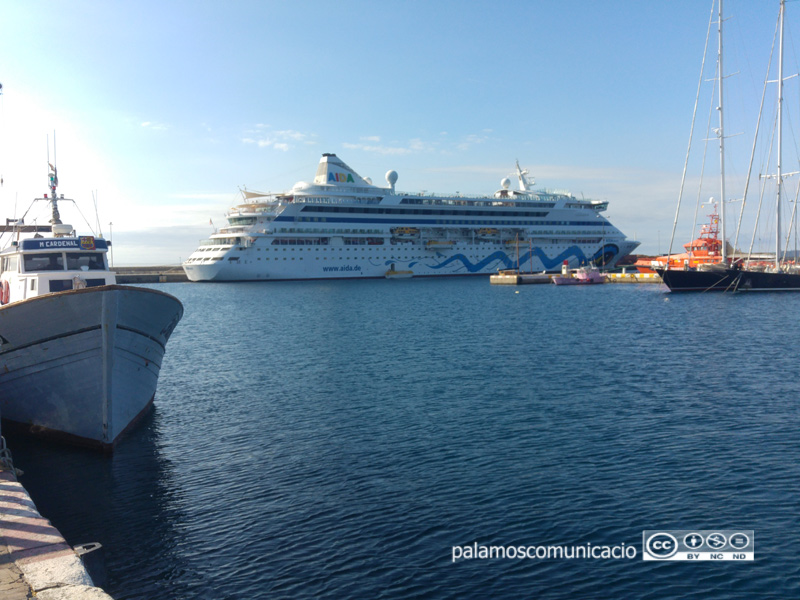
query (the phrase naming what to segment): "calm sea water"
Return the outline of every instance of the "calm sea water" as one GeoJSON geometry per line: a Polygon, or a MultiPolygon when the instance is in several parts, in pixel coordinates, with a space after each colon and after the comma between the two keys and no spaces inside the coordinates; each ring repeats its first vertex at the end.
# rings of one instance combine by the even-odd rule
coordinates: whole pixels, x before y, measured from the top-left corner
{"type": "Polygon", "coordinates": [[[116,599],[363,598],[800,598],[800,405],[797,384],[800,295],[668,295],[660,286],[495,287],[482,279],[158,285],[184,301],[186,313],[169,344],[153,413],[110,457],[12,438],[10,444],[32,498],[72,544],[95,540],[103,544],[108,590],[116,599]],[[756,561],[747,563],[644,562],[641,557],[643,529],[755,529],[756,561]],[[623,545],[638,549],[634,560],[452,560],[452,547],[477,543],[481,545],[623,545]]]}

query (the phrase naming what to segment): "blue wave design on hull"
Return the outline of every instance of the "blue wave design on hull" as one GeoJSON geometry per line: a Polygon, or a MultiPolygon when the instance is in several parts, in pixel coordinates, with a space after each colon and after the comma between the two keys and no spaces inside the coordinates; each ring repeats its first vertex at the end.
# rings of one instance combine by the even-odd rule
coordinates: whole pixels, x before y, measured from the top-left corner
{"type": "MultiPolygon", "coordinates": [[[[518,264],[523,265],[530,260],[532,255],[540,260],[546,270],[553,270],[562,265],[565,260],[576,258],[581,265],[590,262],[579,246],[572,246],[555,257],[548,257],[539,247],[520,256],[518,264]]],[[[464,254],[457,254],[438,264],[428,267],[437,270],[442,269],[457,261],[463,264],[469,273],[474,273],[484,270],[487,265],[495,261],[501,261],[508,269],[516,267],[516,258],[511,258],[505,251],[497,251],[477,263],[472,263],[464,254]]],[[[613,254],[614,256],[619,252],[616,246],[609,245],[595,253],[592,260],[596,260],[605,255],[613,254]]]]}
{"type": "MultiPolygon", "coordinates": [[[[504,251],[497,251],[477,263],[472,263],[464,254],[456,254],[435,265],[425,265],[428,269],[441,270],[451,265],[455,262],[459,262],[469,273],[477,273],[486,269],[488,265],[496,261],[501,262],[505,268],[510,269],[517,267],[516,257],[512,258],[504,251]]],[[[590,261],[578,245],[570,247],[555,257],[548,257],[539,247],[519,256],[519,265],[523,266],[531,260],[531,256],[537,257],[546,270],[550,271],[559,269],[565,260],[576,259],[579,264],[586,264],[590,261]]],[[[609,265],[619,252],[619,248],[614,243],[605,246],[592,255],[591,261],[598,265],[602,262],[609,265]]],[[[404,262],[396,260],[386,260],[385,265],[395,264],[404,262]]],[[[406,265],[410,268],[420,263],[420,261],[411,261],[406,265]]],[[[437,256],[445,256],[441,253],[437,252],[437,256]]]]}

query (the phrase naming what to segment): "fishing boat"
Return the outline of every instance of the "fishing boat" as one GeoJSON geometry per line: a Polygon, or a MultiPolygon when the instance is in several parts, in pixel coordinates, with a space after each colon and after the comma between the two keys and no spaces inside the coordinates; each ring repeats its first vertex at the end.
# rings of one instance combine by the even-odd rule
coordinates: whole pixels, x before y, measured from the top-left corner
{"type": "MultiPolygon", "coordinates": [[[[782,139],[784,111],[784,38],[785,0],[780,0],[780,8],[776,33],[779,40],[777,66],[778,74],[775,82],[777,89],[776,122],[775,173],[760,177],[764,181],[771,180],[775,182],[775,248],[772,260],[766,261],[754,258],[752,242],[748,253],[734,253],[729,250],[727,242],[720,245],[720,261],[692,266],[688,264],[676,268],[671,264],[655,269],[672,292],[697,291],[800,291],[800,270],[795,259],[788,260],[789,235],[783,236],[781,219],[784,202],[783,197],[784,179],[797,173],[786,173],[782,171],[783,158],[782,139]]],[[[720,153],[720,184],[721,198],[720,225],[722,241],[726,239],[726,224],[725,163],[723,117],[723,83],[725,78],[723,70],[723,20],[722,0],[719,0],[717,18],[718,38],[717,87],[719,99],[718,112],[719,124],[717,130],[720,153]]],[[[748,174],[737,230],[737,238],[740,227],[750,179],[748,174]]],[[[797,202],[794,201],[788,231],[797,224],[797,202]]],[[[768,74],[764,84],[770,82],[768,74]]],[[[753,153],[757,150],[754,142],[753,153]]],[[[736,247],[735,240],[732,249],[736,247]]]]}
{"type": "Polygon", "coordinates": [[[227,215],[228,224],[202,243],[182,265],[190,281],[287,280],[385,277],[389,265],[395,264],[398,271],[413,271],[414,277],[489,275],[500,269],[519,268],[520,264],[530,265],[531,271],[557,272],[565,259],[574,268],[590,262],[612,266],[639,246],[639,242],[630,240],[603,216],[609,202],[578,198],[566,192],[533,189],[534,182],[528,171],[515,164],[520,189],[511,189],[511,178],[501,179],[501,189],[492,195],[470,196],[464,194],[442,195],[400,193],[394,188],[399,176],[394,170],[386,173],[387,188],[359,175],[335,154],[325,153],[320,160],[313,181],[297,183],[289,192],[259,195],[248,190],[244,202],[232,208],[227,215]],[[527,250],[508,244],[509,240],[525,240],[527,250]]]}
{"type": "Polygon", "coordinates": [[[10,220],[0,230],[11,235],[11,241],[0,253],[0,414],[5,426],[75,444],[111,450],[120,439],[152,406],[167,342],[184,312],[179,299],[157,290],[116,284],[115,274],[108,269],[107,254],[111,242],[94,235],[78,235],[71,225],[62,223],[57,203],[72,201],[56,195],[57,170],[50,165],[50,193],[34,200],[49,202],[51,211],[50,225],[26,225],[23,218],[10,220]],[[21,237],[32,232],[34,237],[21,237]]]}

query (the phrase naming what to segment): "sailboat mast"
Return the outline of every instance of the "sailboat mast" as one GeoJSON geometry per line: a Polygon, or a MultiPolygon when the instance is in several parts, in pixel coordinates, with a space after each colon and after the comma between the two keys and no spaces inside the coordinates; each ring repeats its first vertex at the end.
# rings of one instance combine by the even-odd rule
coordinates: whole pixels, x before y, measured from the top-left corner
{"type": "Polygon", "coordinates": [[[723,0],[719,0],[718,25],[718,71],[717,69],[719,102],[717,107],[719,119],[719,128],[718,135],[719,139],[720,161],[720,203],[721,207],[720,216],[720,226],[722,242],[721,255],[722,264],[727,264],[726,224],[725,213],[726,215],[725,176],[724,141],[723,114],[723,6],[723,0]]]}
{"type": "Polygon", "coordinates": [[[776,244],[775,267],[778,271],[780,267],[781,229],[781,220],[780,216],[782,184],[782,118],[783,86],[783,62],[784,40],[784,11],[785,1],[780,0],[780,34],[778,68],[778,103],[777,107],[778,113],[777,161],[777,171],[776,176],[777,180],[776,209],[776,244]]]}

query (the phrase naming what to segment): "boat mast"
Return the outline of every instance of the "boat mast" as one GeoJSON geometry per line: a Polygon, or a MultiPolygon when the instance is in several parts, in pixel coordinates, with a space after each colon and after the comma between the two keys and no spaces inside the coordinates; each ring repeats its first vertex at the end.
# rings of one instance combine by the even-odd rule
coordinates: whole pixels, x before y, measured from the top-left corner
{"type": "MultiPolygon", "coordinates": [[[[52,216],[50,221],[51,225],[58,225],[62,224],[57,204],[57,194],[56,190],[58,185],[57,169],[53,164],[49,162],[49,137],[48,140],[48,162],[49,172],[48,176],[49,180],[50,193],[52,216]]],[[[54,158],[53,162],[57,164],[56,152],[55,131],[54,133],[54,158]]]]}
{"type": "Polygon", "coordinates": [[[51,196],[51,200],[52,216],[50,221],[51,225],[58,225],[62,224],[57,204],[57,194],[56,189],[58,184],[57,171],[53,165],[47,164],[50,168],[49,177],[49,184],[51,196]]]}
{"type": "Polygon", "coordinates": [[[723,264],[727,264],[727,258],[725,218],[725,205],[726,201],[725,190],[725,171],[724,148],[723,109],[723,55],[722,51],[723,47],[723,0],[719,0],[718,13],[718,67],[717,71],[719,102],[717,109],[719,118],[719,129],[717,133],[719,139],[720,159],[720,182],[721,198],[720,227],[722,240],[721,259],[723,264]]]}
{"type": "Polygon", "coordinates": [[[782,166],[782,113],[783,91],[783,61],[784,39],[784,12],[785,0],[780,0],[780,34],[778,66],[778,103],[777,107],[778,113],[777,164],[777,170],[776,174],[777,182],[776,205],[776,245],[775,266],[776,272],[780,267],[781,227],[780,208],[781,208],[782,174],[781,168],[782,166]]]}

